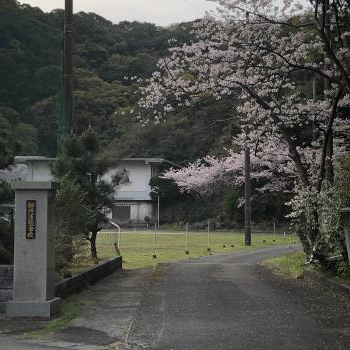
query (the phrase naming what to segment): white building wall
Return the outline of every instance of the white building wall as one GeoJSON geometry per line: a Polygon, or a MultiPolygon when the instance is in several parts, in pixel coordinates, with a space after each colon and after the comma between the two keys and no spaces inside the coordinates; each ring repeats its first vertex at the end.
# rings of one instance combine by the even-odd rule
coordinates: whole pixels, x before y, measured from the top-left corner
{"type": "Polygon", "coordinates": [[[128,182],[117,187],[113,198],[116,200],[114,212],[114,219],[119,224],[145,224],[145,217],[154,218],[154,207],[150,196],[151,188],[149,184],[151,177],[155,174],[152,174],[152,164],[148,163],[144,160],[128,160],[126,161],[119,161],[117,166],[109,170],[102,178],[103,181],[111,182],[114,175],[118,172],[126,170],[129,181],[128,182]],[[118,210],[121,206],[130,207],[130,217],[128,221],[118,219],[118,210]]]}
{"type": "Polygon", "coordinates": [[[111,182],[113,177],[116,173],[121,171],[126,170],[129,178],[129,182],[121,185],[117,188],[113,199],[120,200],[150,200],[151,187],[148,185],[152,175],[152,168],[151,164],[146,164],[145,161],[120,161],[117,167],[110,169],[102,178],[103,181],[111,182]]]}
{"type": "MultiPolygon", "coordinates": [[[[143,160],[128,160],[124,161],[120,160],[115,168],[108,170],[106,174],[102,176],[102,180],[109,182],[111,182],[114,175],[118,172],[120,172],[126,169],[129,180],[130,181],[117,187],[114,195],[114,199],[120,201],[126,200],[143,201],[147,201],[151,200],[150,196],[151,188],[149,184],[151,177],[155,175],[157,167],[143,160]]],[[[27,171],[24,178],[21,180],[28,181],[53,181],[53,176],[51,172],[51,164],[54,159],[52,159],[41,157],[16,157],[18,162],[19,163],[23,163],[27,165],[27,171]]]]}
{"type": "MultiPolygon", "coordinates": [[[[120,185],[115,191],[114,195],[116,210],[118,210],[118,206],[130,206],[130,220],[120,224],[131,223],[145,223],[144,219],[146,216],[153,220],[155,214],[154,207],[150,196],[151,188],[149,184],[151,177],[155,175],[155,171],[157,170],[157,166],[153,166],[144,160],[129,160],[125,161],[119,161],[117,166],[109,170],[101,179],[110,183],[113,176],[118,172],[122,172],[125,168],[130,182],[120,185]]],[[[41,157],[17,157],[18,163],[25,163],[27,166],[27,172],[22,180],[27,181],[53,181],[53,176],[51,173],[51,163],[55,160],[41,157]]],[[[112,212],[107,217],[112,218],[112,212]]]]}

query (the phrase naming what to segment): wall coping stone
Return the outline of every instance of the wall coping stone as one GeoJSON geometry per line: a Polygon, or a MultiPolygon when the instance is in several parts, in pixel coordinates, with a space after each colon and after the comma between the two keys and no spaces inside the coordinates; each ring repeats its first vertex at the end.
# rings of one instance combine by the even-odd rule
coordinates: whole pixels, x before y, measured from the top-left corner
{"type": "Polygon", "coordinates": [[[48,181],[12,181],[11,184],[11,188],[15,190],[55,190],[59,189],[59,184],[58,182],[48,181]]]}

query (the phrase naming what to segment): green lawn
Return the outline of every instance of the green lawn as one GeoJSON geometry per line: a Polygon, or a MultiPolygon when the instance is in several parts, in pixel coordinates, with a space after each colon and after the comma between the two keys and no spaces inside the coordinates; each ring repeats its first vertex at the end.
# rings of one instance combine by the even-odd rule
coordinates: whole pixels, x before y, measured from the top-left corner
{"type": "MultiPolygon", "coordinates": [[[[185,254],[186,248],[186,236],[184,232],[178,232],[160,231],[157,235],[156,241],[157,241],[155,253],[156,259],[153,258],[154,250],[154,232],[122,232],[121,237],[121,252],[124,262],[124,268],[129,269],[144,267],[154,267],[157,263],[174,261],[194,258],[208,255],[207,248],[208,237],[206,232],[189,232],[188,239],[188,246],[189,254],[185,254]]],[[[216,254],[256,249],[273,245],[284,244],[290,244],[298,241],[297,237],[293,235],[286,235],[286,237],[280,234],[252,234],[252,247],[245,247],[244,242],[244,234],[236,232],[212,232],[210,235],[210,254],[216,254]]],[[[116,256],[114,244],[117,240],[117,233],[113,232],[100,232],[98,236],[97,245],[99,258],[102,260],[107,260],[116,256]]]]}
{"type": "Polygon", "coordinates": [[[79,307],[87,303],[85,300],[80,299],[78,295],[72,295],[62,301],[61,310],[61,316],[57,318],[51,320],[42,328],[36,331],[29,332],[24,334],[25,339],[33,339],[44,336],[52,332],[56,332],[62,330],[74,319],[78,316],[80,312],[79,307]]]}
{"type": "Polygon", "coordinates": [[[305,268],[305,252],[295,252],[290,254],[276,257],[263,262],[263,265],[269,267],[273,269],[279,273],[293,278],[297,278],[301,276],[305,268]]]}

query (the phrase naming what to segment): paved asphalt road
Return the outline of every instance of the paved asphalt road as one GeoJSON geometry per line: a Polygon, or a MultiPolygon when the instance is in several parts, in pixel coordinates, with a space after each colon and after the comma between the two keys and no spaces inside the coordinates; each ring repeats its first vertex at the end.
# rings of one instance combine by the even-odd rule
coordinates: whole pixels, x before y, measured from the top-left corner
{"type": "Polygon", "coordinates": [[[127,270],[115,273],[89,289],[82,292],[79,297],[86,302],[81,308],[80,315],[63,330],[42,338],[32,339],[23,338],[22,333],[44,327],[46,323],[38,322],[0,319],[0,350],[57,350],[61,349],[80,350],[221,350],[350,350],[350,301],[333,296],[327,291],[301,280],[291,280],[274,274],[258,264],[262,260],[292,251],[289,247],[272,247],[254,251],[213,256],[168,264],[161,264],[154,270],[149,269],[127,270]]]}
{"type": "Polygon", "coordinates": [[[275,247],[250,252],[209,257],[166,265],[159,265],[154,274],[152,283],[138,311],[128,338],[128,345],[124,349],[191,350],[216,350],[220,349],[251,350],[295,350],[350,349],[350,309],[347,302],[335,298],[326,292],[300,281],[292,281],[272,274],[256,263],[271,256],[286,253],[290,248],[275,247]]]}
{"type": "Polygon", "coordinates": [[[3,350],[62,350],[62,348],[60,347],[54,347],[37,344],[19,343],[20,342],[9,341],[5,341],[5,340],[1,342],[1,346],[0,349],[3,350]]]}

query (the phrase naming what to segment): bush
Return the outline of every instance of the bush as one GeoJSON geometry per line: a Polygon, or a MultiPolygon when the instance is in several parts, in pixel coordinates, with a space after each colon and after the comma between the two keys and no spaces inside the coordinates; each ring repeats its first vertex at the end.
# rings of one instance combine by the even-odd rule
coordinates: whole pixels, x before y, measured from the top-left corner
{"type": "MultiPolygon", "coordinates": [[[[11,220],[11,216],[4,213],[0,210],[0,264],[11,264],[13,260],[13,242],[14,234],[11,228],[11,223],[7,221],[8,220],[11,220]],[[6,217],[7,220],[5,220],[4,217],[6,217]]],[[[6,203],[12,203],[14,199],[14,195],[8,184],[4,182],[0,182],[0,205],[6,203]]]]}
{"type": "Polygon", "coordinates": [[[7,249],[6,249],[2,243],[0,243],[0,265],[6,265],[11,263],[11,252],[7,249]]]}
{"type": "Polygon", "coordinates": [[[309,260],[313,253],[319,266],[322,270],[331,272],[337,275],[348,274],[349,272],[347,248],[345,244],[344,229],[342,225],[342,216],[341,209],[350,205],[350,157],[346,156],[336,161],[335,166],[335,176],[334,183],[324,183],[320,192],[313,190],[306,191],[301,189],[291,202],[293,209],[293,218],[297,232],[303,244],[305,252],[309,260]],[[315,244],[311,247],[309,239],[310,235],[315,239],[315,244]],[[333,259],[329,260],[330,257],[338,256],[342,256],[341,260],[333,259]]]}

